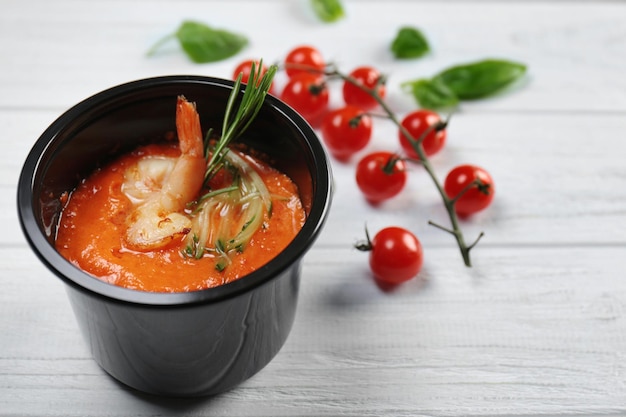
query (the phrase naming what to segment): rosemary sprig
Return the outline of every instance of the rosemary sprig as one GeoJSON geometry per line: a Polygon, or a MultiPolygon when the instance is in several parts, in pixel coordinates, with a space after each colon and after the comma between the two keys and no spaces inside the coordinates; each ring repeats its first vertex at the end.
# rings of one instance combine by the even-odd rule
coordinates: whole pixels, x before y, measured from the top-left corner
{"type": "Polygon", "coordinates": [[[204,181],[208,181],[220,168],[225,155],[228,151],[228,145],[246,131],[260,110],[272,83],[273,78],[279,68],[275,64],[268,68],[267,72],[263,73],[262,60],[258,65],[252,64],[250,77],[238,107],[235,109],[236,102],[240,92],[242,75],[241,73],[236,80],[228,100],[222,127],[222,134],[215,146],[208,162],[204,181]]]}

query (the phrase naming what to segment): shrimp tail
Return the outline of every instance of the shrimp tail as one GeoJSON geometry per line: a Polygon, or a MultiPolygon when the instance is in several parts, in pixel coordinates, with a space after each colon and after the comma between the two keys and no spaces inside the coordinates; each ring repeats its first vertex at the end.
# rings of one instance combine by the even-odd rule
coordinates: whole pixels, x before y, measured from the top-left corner
{"type": "Polygon", "coordinates": [[[179,145],[181,154],[193,157],[198,157],[203,156],[204,152],[201,127],[199,115],[196,109],[196,104],[188,101],[183,95],[177,97],[176,116],[176,124],[179,140],[179,145]]]}

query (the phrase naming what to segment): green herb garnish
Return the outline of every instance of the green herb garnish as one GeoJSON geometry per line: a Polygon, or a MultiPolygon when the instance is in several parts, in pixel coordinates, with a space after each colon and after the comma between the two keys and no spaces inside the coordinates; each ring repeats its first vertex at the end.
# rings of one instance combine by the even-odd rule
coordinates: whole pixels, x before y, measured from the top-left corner
{"type": "Polygon", "coordinates": [[[435,77],[446,85],[462,100],[482,98],[493,94],[515,81],[525,74],[527,66],[512,61],[490,59],[468,64],[455,66],[441,72],[435,77]]]}
{"type": "Polygon", "coordinates": [[[420,30],[414,27],[401,27],[391,45],[390,49],[396,58],[405,59],[412,59],[421,57],[430,51],[430,47],[426,38],[420,30]]]}
{"type": "Polygon", "coordinates": [[[189,242],[185,248],[182,253],[184,257],[188,258],[201,259],[205,250],[199,246],[199,240],[198,235],[194,233],[191,238],[191,242],[189,242]]]}
{"type": "Polygon", "coordinates": [[[248,40],[245,36],[221,29],[214,29],[202,23],[193,21],[184,21],[174,33],[168,35],[156,43],[148,52],[148,56],[152,56],[167,42],[172,39],[177,39],[185,52],[191,60],[197,63],[208,63],[223,60],[236,54],[240,51],[248,44],[248,40]]]}
{"type": "Polygon", "coordinates": [[[212,155],[208,162],[206,173],[206,177],[213,175],[222,162],[225,154],[228,150],[227,146],[235,139],[245,132],[255,118],[262,106],[278,67],[275,65],[270,66],[265,74],[262,74],[262,63],[259,63],[258,68],[253,62],[249,79],[246,85],[243,96],[239,105],[235,111],[234,107],[239,95],[241,84],[242,74],[239,74],[228,101],[222,127],[222,135],[220,139],[213,150],[212,155]]]}
{"type": "Polygon", "coordinates": [[[457,106],[459,102],[459,99],[449,87],[439,80],[435,78],[436,79],[421,79],[406,85],[405,88],[410,89],[410,91],[422,108],[435,109],[453,108],[457,106]]]}
{"type": "Polygon", "coordinates": [[[331,23],[336,21],[344,17],[345,13],[342,5],[339,0],[311,0],[311,5],[317,17],[324,22],[331,23]]]}
{"type": "Polygon", "coordinates": [[[526,65],[520,63],[504,60],[489,59],[451,67],[439,73],[430,79],[420,79],[406,82],[401,85],[411,93],[422,108],[439,109],[455,106],[461,100],[470,100],[483,98],[492,95],[508,86],[523,76],[527,69],[526,65]]]}

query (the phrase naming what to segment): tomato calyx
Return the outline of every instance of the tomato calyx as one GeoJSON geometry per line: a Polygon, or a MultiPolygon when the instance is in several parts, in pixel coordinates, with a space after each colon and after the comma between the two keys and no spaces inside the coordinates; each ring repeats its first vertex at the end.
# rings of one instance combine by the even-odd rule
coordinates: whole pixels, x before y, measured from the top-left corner
{"type": "Polygon", "coordinates": [[[374,86],[370,88],[365,87],[361,87],[366,91],[373,92],[377,92],[380,87],[382,87],[386,86],[387,82],[387,75],[383,74],[379,74],[381,75],[376,79],[376,82],[374,86]]]}
{"type": "Polygon", "coordinates": [[[488,183],[483,182],[480,178],[476,178],[471,182],[464,187],[456,196],[450,198],[450,203],[454,204],[464,195],[471,189],[475,188],[481,193],[487,196],[492,195],[492,185],[488,183]]]}
{"type": "Polygon", "coordinates": [[[318,82],[311,84],[308,88],[309,92],[314,96],[318,96],[327,90],[327,83],[320,78],[320,82],[318,82]]]}
{"type": "Polygon", "coordinates": [[[357,115],[349,120],[348,125],[353,129],[358,127],[361,122],[361,121],[366,115],[366,113],[361,113],[357,115]]]}
{"type": "Polygon", "coordinates": [[[364,252],[368,252],[372,250],[373,248],[372,242],[369,233],[367,226],[365,226],[365,236],[366,236],[365,240],[361,240],[355,243],[354,247],[358,250],[364,252]]]}
{"type": "Polygon", "coordinates": [[[396,154],[392,154],[389,158],[385,164],[382,168],[382,171],[387,175],[392,175],[397,172],[397,165],[398,161],[403,161],[407,158],[403,158],[396,154]]]}
{"type": "Polygon", "coordinates": [[[449,115],[447,119],[438,121],[434,126],[434,131],[437,132],[441,131],[447,128],[449,123],[449,119],[450,117],[449,115]]]}
{"type": "Polygon", "coordinates": [[[474,183],[480,192],[486,195],[491,195],[492,191],[492,187],[491,184],[484,183],[481,179],[477,179],[474,183]]]}

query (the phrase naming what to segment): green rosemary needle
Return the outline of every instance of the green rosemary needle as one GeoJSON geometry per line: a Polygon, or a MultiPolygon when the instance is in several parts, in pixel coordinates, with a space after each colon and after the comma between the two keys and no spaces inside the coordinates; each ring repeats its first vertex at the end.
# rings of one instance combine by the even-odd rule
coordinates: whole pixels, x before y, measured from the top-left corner
{"type": "Polygon", "coordinates": [[[264,75],[262,61],[257,65],[252,63],[250,77],[238,107],[235,109],[236,102],[240,92],[242,75],[241,73],[236,80],[228,100],[222,127],[222,135],[216,144],[207,165],[205,179],[211,178],[219,169],[225,155],[228,151],[228,145],[234,140],[243,134],[253,121],[263,105],[264,100],[271,86],[273,78],[279,68],[275,65],[270,66],[264,75]]]}

